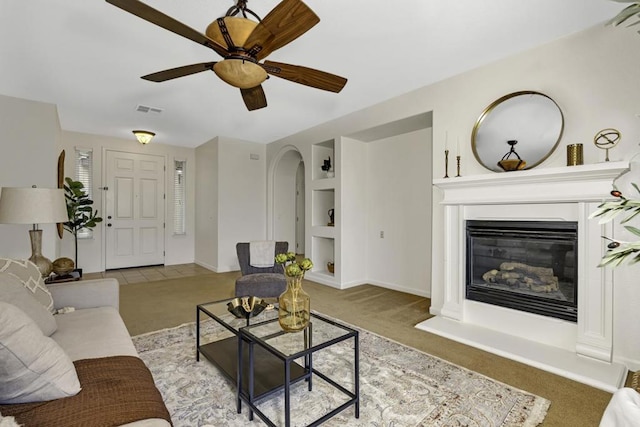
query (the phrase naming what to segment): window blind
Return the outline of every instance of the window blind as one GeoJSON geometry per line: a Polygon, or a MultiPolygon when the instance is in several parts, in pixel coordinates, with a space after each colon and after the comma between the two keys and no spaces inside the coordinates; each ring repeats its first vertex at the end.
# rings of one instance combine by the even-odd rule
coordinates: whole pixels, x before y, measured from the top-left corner
{"type": "Polygon", "coordinates": [[[174,234],[186,234],[186,161],[180,160],[174,160],[174,234]]]}
{"type": "MultiPolygon", "coordinates": [[[[84,148],[76,148],[75,151],[76,155],[75,170],[76,180],[80,182],[84,185],[84,190],[91,200],[93,200],[93,187],[92,183],[93,171],[93,163],[92,150],[84,148]]],[[[93,237],[93,230],[89,228],[83,228],[78,231],[78,238],[85,239],[93,237]]]]}

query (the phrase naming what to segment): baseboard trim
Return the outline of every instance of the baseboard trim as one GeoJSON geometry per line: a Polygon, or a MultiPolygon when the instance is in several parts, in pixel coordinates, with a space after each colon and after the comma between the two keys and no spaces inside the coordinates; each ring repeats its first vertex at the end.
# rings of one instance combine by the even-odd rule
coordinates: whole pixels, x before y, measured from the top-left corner
{"type": "Polygon", "coordinates": [[[423,297],[430,298],[430,290],[419,290],[412,288],[396,285],[398,284],[389,283],[373,280],[369,280],[364,283],[366,283],[385,288],[423,297]]]}
{"type": "Polygon", "coordinates": [[[195,264],[208,269],[214,272],[218,273],[220,272],[217,267],[214,266],[206,263],[195,260],[194,261],[195,264]]]}

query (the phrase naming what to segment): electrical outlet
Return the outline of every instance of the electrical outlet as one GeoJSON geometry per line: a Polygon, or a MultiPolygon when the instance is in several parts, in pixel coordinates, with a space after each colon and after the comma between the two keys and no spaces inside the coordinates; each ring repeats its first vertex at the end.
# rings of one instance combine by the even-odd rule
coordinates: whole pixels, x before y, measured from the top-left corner
{"type": "Polygon", "coordinates": [[[380,231],[380,238],[384,238],[384,231],[380,231]]]}

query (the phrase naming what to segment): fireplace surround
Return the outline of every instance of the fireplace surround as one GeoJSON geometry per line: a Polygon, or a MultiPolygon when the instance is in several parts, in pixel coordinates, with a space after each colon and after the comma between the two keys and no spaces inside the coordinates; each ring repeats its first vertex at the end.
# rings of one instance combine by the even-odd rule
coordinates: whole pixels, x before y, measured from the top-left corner
{"type": "Polygon", "coordinates": [[[466,225],[466,265],[465,296],[467,300],[477,301],[550,317],[577,322],[577,265],[576,261],[577,249],[577,222],[571,221],[489,221],[467,220],[466,225]]]}
{"type": "Polygon", "coordinates": [[[609,193],[613,179],[628,168],[628,162],[609,162],[600,164],[541,169],[434,180],[434,195],[443,207],[443,235],[444,265],[442,270],[433,273],[431,318],[415,326],[420,329],[458,341],[612,392],[622,385],[626,376],[626,367],[613,361],[613,276],[609,270],[597,267],[606,247],[601,237],[612,233],[611,223],[602,225],[588,217],[609,193]],[[577,313],[573,321],[486,303],[468,298],[466,286],[468,276],[466,224],[473,221],[568,223],[575,227],[577,243],[573,261],[575,280],[577,313]]]}

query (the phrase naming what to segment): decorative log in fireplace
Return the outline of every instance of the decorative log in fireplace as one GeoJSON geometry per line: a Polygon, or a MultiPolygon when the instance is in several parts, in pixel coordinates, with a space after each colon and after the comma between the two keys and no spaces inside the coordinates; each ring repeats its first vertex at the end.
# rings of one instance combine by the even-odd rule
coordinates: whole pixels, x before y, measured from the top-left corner
{"type": "Polygon", "coordinates": [[[467,268],[466,295],[467,299],[576,322],[577,318],[577,223],[568,221],[466,221],[466,262],[467,268]]]}

